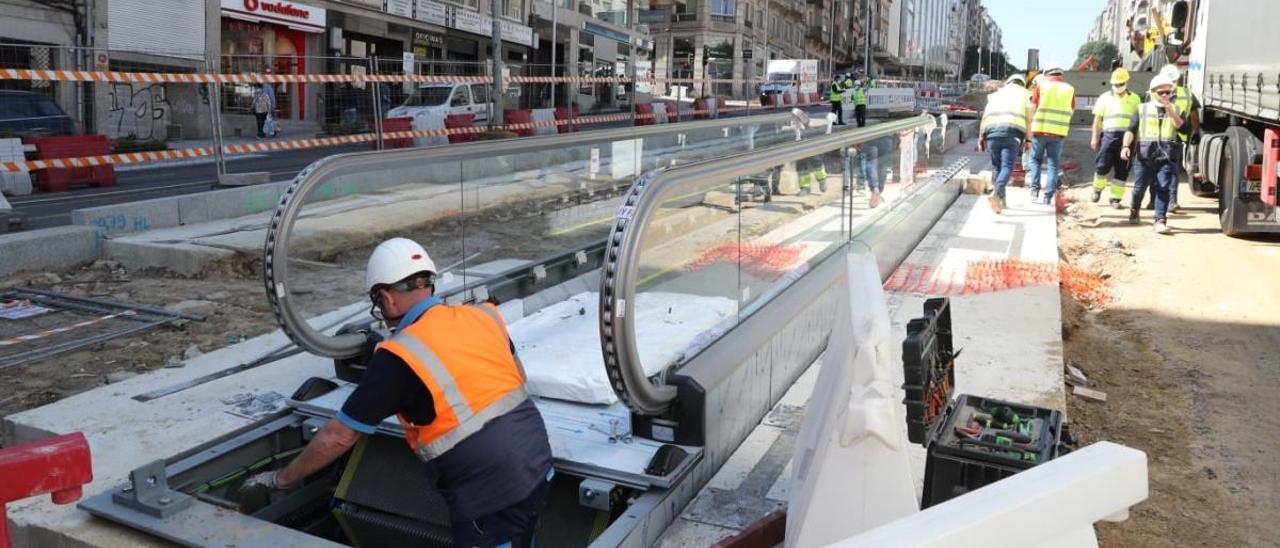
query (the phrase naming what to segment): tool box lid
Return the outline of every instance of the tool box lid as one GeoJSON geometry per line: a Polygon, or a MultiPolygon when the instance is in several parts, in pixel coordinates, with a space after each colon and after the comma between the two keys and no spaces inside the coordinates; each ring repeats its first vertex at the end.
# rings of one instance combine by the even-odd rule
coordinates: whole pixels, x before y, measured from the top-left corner
{"type": "Polygon", "coordinates": [[[932,433],[943,418],[952,398],[955,384],[954,361],[957,354],[953,345],[951,316],[949,298],[932,298],[925,301],[923,306],[924,316],[908,321],[906,337],[903,342],[904,387],[908,437],[911,442],[926,446],[932,433]]]}

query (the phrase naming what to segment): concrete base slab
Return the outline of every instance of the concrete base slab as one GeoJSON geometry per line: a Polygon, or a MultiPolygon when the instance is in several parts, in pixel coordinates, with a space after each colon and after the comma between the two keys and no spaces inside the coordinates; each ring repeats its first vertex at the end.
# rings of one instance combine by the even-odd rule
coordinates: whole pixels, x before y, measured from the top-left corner
{"type": "MultiPolygon", "coordinates": [[[[964,349],[957,363],[957,391],[1065,410],[1059,289],[1056,284],[977,294],[950,293],[956,346],[964,349]]],[[[821,365],[821,358],[794,385],[662,537],[659,546],[704,546],[734,535],[775,507],[785,506],[790,482],[791,447],[821,365]],[[760,484],[764,478],[774,478],[769,484],[760,484]]],[[[962,195],[907,259],[905,263],[925,267],[942,279],[950,277],[963,289],[962,277],[970,261],[995,258],[1057,263],[1056,221],[1050,207],[1030,204],[1026,189],[1008,189],[1009,207],[1002,216],[991,212],[985,196],[962,195]]],[[[887,294],[894,336],[904,336],[907,321],[921,315],[926,293],[894,292],[887,294]]],[[[925,451],[914,445],[910,449],[917,492],[922,488],[925,451]]],[[[892,363],[901,363],[901,345],[891,343],[892,363]]],[[[902,386],[902,371],[899,366],[893,384],[902,386]]]]}

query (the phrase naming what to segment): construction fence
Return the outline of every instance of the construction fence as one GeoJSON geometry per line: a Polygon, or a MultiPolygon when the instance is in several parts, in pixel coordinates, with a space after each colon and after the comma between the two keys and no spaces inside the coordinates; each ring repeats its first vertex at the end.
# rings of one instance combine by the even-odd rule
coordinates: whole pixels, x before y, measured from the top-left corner
{"type": "Polygon", "coordinates": [[[218,176],[237,169],[225,162],[300,149],[320,154],[415,146],[434,146],[486,137],[490,134],[527,136],[560,133],[586,128],[657,124],[826,104],[824,82],[816,92],[740,100],[701,95],[696,91],[722,89],[722,84],[755,88],[762,81],[707,78],[626,77],[626,64],[543,65],[523,63],[504,64],[496,86],[489,63],[375,57],[230,55],[196,56],[158,52],[129,52],[24,44],[0,44],[0,175],[5,176],[6,193],[15,194],[13,178],[35,176],[26,186],[57,191],[79,182],[100,185],[114,184],[114,170],[204,162],[216,166],[218,176]],[[95,70],[74,70],[78,66],[92,66],[95,70]]]}

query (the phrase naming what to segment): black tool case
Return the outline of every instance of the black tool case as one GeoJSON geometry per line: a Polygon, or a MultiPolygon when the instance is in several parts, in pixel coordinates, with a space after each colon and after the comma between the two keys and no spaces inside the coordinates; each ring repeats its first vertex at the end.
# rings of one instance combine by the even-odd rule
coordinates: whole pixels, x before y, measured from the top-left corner
{"type": "Polygon", "coordinates": [[[1012,475],[1065,453],[1063,416],[1060,411],[963,394],[952,401],[955,383],[955,359],[959,353],[953,347],[950,304],[947,298],[928,299],[924,305],[924,316],[909,321],[903,347],[904,384],[908,438],[928,448],[921,508],[927,508],[1012,475]],[[960,433],[955,427],[969,428],[977,424],[979,435],[960,433]]]}

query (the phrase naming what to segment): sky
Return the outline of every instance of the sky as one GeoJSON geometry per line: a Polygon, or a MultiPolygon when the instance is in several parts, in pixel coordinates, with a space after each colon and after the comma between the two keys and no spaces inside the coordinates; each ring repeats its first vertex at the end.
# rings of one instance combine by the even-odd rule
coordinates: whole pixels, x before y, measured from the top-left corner
{"type": "Polygon", "coordinates": [[[1062,63],[1064,67],[1074,62],[1078,48],[1085,43],[1095,20],[1106,5],[1106,0],[981,0],[1002,31],[1004,45],[1010,63],[1021,68],[1026,68],[1028,48],[1039,48],[1041,67],[1050,62],[1062,63]]]}

